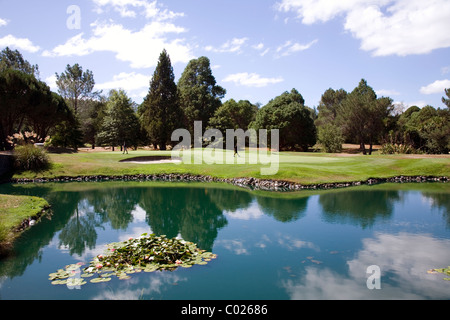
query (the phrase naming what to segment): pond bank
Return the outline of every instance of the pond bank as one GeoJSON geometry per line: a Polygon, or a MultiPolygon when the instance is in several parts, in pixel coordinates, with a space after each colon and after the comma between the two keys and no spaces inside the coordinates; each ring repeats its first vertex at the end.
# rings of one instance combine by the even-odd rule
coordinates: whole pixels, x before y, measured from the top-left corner
{"type": "Polygon", "coordinates": [[[21,234],[25,230],[39,221],[42,216],[47,213],[47,211],[50,207],[47,201],[41,198],[30,196],[0,195],[0,256],[7,254],[15,238],[21,234]]]}
{"type": "Polygon", "coordinates": [[[33,179],[27,178],[14,178],[4,182],[23,184],[28,183],[65,182],[88,182],[111,181],[150,181],[195,182],[219,182],[226,183],[254,190],[277,191],[319,190],[324,189],[331,189],[365,185],[371,185],[383,183],[410,183],[441,182],[445,183],[449,181],[449,177],[443,176],[400,176],[385,178],[370,178],[364,181],[339,182],[312,184],[301,184],[289,181],[266,179],[261,179],[249,177],[235,178],[223,178],[201,175],[179,174],[139,174],[135,175],[109,176],[100,175],[78,176],[76,177],[66,176],[54,178],[37,178],[33,179]]]}

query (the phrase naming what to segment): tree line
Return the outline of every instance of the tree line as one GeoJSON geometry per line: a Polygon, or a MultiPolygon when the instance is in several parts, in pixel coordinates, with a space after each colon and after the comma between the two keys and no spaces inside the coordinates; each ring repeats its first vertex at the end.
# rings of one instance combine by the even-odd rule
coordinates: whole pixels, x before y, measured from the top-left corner
{"type": "Polygon", "coordinates": [[[57,93],[52,92],[47,84],[39,80],[39,68],[25,60],[19,51],[6,48],[0,54],[0,150],[10,150],[17,143],[14,139],[15,135],[32,131],[33,142],[44,142],[52,147],[76,148],[87,145],[116,147],[125,144],[129,147],[150,146],[162,150],[179,143],[170,139],[174,129],[185,128],[193,134],[194,121],[203,121],[203,131],[213,127],[224,132],[228,129],[279,129],[280,149],[307,151],[318,145],[324,152],[341,152],[343,142],[358,143],[362,152],[372,154],[373,144],[382,144],[384,153],[406,152],[448,153],[450,149],[450,89],[445,90],[444,109],[427,106],[421,109],[415,106],[402,110],[396,108],[391,98],[378,96],[363,78],[353,91],[328,89],[324,93],[317,108],[306,107],[303,97],[295,88],[279,95],[263,106],[244,100],[236,101],[232,99],[222,102],[226,92],[215,80],[207,56],[189,61],[177,84],[168,53],[163,49],[149,84],[149,92],[139,106],[130,99],[124,90],[111,90],[107,95],[94,91],[95,82],[93,73],[77,64],[67,67],[61,74],[56,73],[57,93]]]}

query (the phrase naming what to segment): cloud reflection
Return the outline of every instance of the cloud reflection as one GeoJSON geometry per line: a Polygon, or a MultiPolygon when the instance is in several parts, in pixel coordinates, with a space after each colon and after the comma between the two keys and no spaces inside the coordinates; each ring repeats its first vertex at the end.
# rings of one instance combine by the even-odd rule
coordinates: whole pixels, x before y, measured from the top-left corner
{"type": "Polygon", "coordinates": [[[367,238],[362,241],[363,247],[356,255],[354,259],[347,261],[349,271],[347,277],[326,267],[307,267],[299,280],[290,279],[281,281],[282,285],[291,299],[346,299],[350,300],[355,299],[450,299],[450,294],[448,283],[438,276],[426,274],[426,270],[433,268],[447,266],[450,260],[450,240],[438,239],[425,234],[418,234],[400,233],[395,235],[379,233],[373,238],[367,238]],[[369,265],[378,265],[381,269],[381,290],[369,290],[366,285],[367,276],[366,271],[369,265]]]}

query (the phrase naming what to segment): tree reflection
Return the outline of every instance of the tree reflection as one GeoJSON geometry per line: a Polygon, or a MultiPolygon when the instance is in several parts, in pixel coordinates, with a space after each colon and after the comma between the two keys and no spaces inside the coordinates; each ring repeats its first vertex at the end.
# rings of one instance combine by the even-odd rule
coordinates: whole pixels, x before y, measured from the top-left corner
{"type": "Polygon", "coordinates": [[[89,208],[89,203],[84,199],[79,202],[74,214],[65,225],[60,234],[59,233],[60,245],[68,248],[71,255],[74,254],[82,255],[87,247],[91,249],[95,248],[97,238],[97,234],[95,228],[100,226],[101,222],[97,214],[89,208]]]}
{"type": "Polygon", "coordinates": [[[386,219],[391,217],[394,202],[400,199],[399,191],[369,190],[365,190],[351,191],[347,190],[344,192],[333,192],[320,195],[319,202],[323,209],[323,217],[327,222],[336,223],[350,223],[358,225],[364,228],[372,226],[378,219],[386,219]]]}
{"type": "Polygon", "coordinates": [[[432,207],[436,207],[443,210],[442,211],[443,218],[446,224],[447,228],[450,228],[450,199],[449,195],[445,193],[441,193],[423,192],[422,195],[426,198],[430,199],[431,201],[432,207]]]}
{"type": "Polygon", "coordinates": [[[164,234],[170,237],[175,237],[181,235],[183,239],[194,242],[201,248],[207,250],[211,250],[218,233],[218,230],[226,225],[227,221],[222,211],[212,199],[208,193],[208,189],[196,188],[148,188],[142,193],[142,197],[139,205],[146,211],[147,215],[146,219],[154,234],[164,234]]]}
{"type": "Polygon", "coordinates": [[[277,220],[283,222],[289,222],[297,220],[304,216],[307,207],[308,197],[304,197],[295,199],[282,199],[274,197],[257,197],[257,201],[260,208],[265,214],[272,216],[277,220]]]}

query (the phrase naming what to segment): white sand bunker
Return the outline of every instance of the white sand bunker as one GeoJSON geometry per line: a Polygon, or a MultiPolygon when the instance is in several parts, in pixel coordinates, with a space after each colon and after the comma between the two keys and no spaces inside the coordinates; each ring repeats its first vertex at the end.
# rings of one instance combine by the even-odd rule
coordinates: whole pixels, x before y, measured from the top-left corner
{"type": "Polygon", "coordinates": [[[120,160],[119,162],[131,163],[146,164],[154,164],[173,163],[181,163],[183,159],[175,157],[173,158],[170,156],[139,156],[141,157],[137,157],[120,160]]]}

